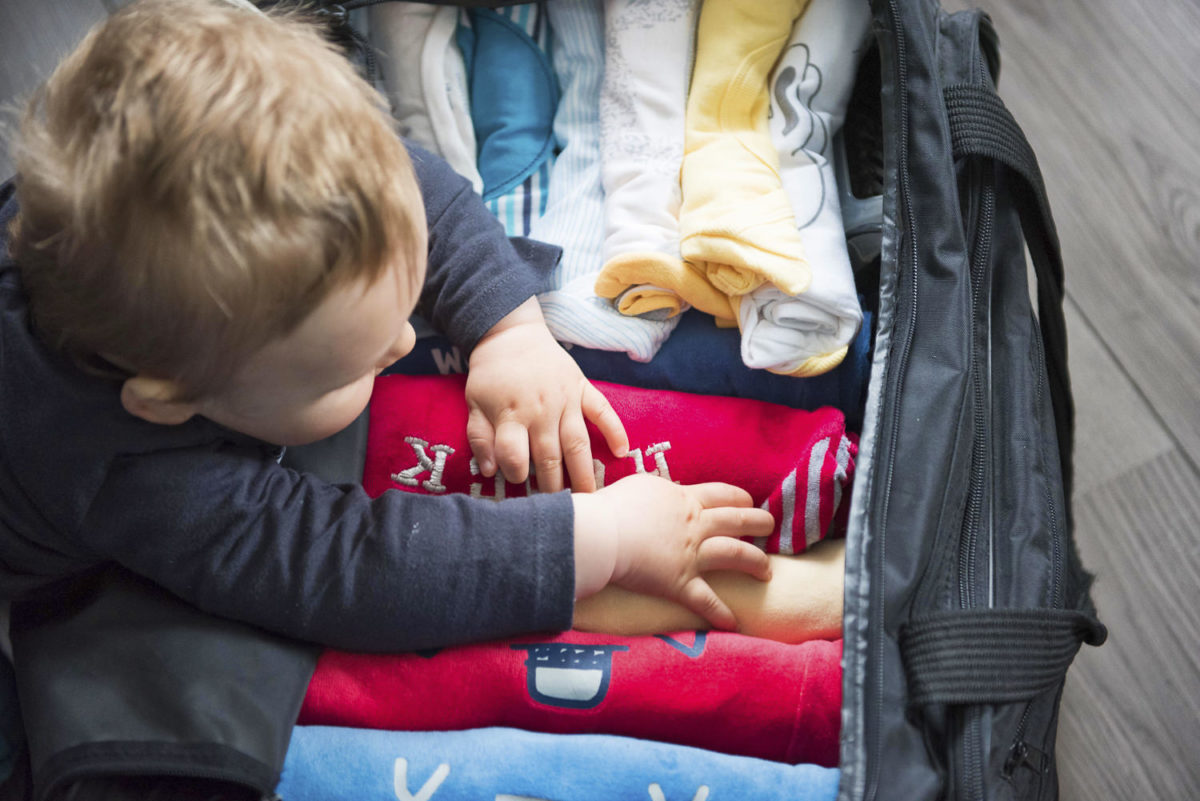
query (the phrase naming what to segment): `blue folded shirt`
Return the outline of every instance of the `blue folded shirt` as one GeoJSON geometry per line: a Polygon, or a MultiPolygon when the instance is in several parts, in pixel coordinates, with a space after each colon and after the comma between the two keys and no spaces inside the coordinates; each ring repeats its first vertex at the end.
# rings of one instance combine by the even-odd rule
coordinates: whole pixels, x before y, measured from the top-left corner
{"type": "Polygon", "coordinates": [[[508,728],[490,728],[451,732],[395,732],[335,727],[297,726],[294,731],[277,793],[287,801],[314,801],[341,798],[359,801],[443,801],[491,799],[558,799],[562,801],[609,801],[616,799],[648,799],[652,801],[696,801],[730,799],[741,801],[833,801],[837,794],[839,770],[808,765],[793,765],[644,740],[606,735],[570,735],[537,733],[508,728]]]}

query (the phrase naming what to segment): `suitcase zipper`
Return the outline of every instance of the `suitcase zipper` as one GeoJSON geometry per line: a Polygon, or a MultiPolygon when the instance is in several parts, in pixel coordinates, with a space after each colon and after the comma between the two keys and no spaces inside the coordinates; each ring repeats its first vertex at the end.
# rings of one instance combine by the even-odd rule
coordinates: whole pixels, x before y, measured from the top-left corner
{"type": "Polygon", "coordinates": [[[959,557],[959,598],[962,609],[976,606],[976,565],[981,529],[986,529],[989,567],[987,606],[992,606],[991,554],[992,532],[990,507],[985,519],[984,510],[990,472],[988,468],[989,450],[987,443],[991,433],[990,405],[991,387],[990,353],[991,343],[990,294],[984,286],[988,276],[987,266],[991,255],[991,237],[995,206],[994,180],[980,176],[983,165],[975,164],[971,167],[980,200],[973,226],[971,265],[973,320],[984,317],[982,351],[976,342],[974,321],[972,325],[972,342],[971,377],[975,402],[973,418],[975,426],[967,504],[964,515],[963,536],[959,557]]]}
{"type": "MultiPolygon", "coordinates": [[[[895,419],[899,393],[898,389],[906,374],[912,344],[914,311],[918,292],[918,281],[915,260],[915,235],[907,157],[909,115],[907,93],[907,56],[904,32],[899,20],[898,0],[887,0],[896,55],[895,62],[897,113],[897,169],[899,204],[898,217],[904,220],[904,231],[897,243],[897,266],[908,270],[910,277],[910,293],[903,316],[899,307],[894,318],[897,323],[904,322],[905,327],[894,369],[885,384],[888,394],[886,419],[895,419]]],[[[872,587],[870,608],[871,628],[875,633],[872,649],[876,666],[883,662],[884,628],[882,618],[884,603],[882,580],[877,578],[872,587]]],[[[888,441],[887,460],[880,520],[886,521],[894,474],[898,429],[893,424],[888,441]]],[[[876,680],[873,717],[864,721],[864,732],[872,728],[873,753],[882,753],[879,723],[883,716],[883,677],[881,673],[876,680]]],[[[874,799],[879,794],[878,760],[868,760],[869,772],[863,798],[874,799]]],[[[885,522],[879,527],[879,553],[886,553],[887,527],[885,522]]],[[[896,293],[899,300],[903,293],[896,293]]]]}
{"type": "Polygon", "coordinates": [[[1036,773],[1045,773],[1048,769],[1048,756],[1046,752],[1032,746],[1024,740],[1024,736],[1033,706],[1033,701],[1029,701],[1026,705],[1018,726],[1001,772],[1002,778],[1011,783],[1017,768],[1024,766],[1031,767],[1036,773]]]}
{"type": "MultiPolygon", "coordinates": [[[[972,325],[970,329],[970,370],[974,401],[973,417],[974,427],[971,464],[966,508],[964,512],[958,562],[959,607],[966,609],[979,605],[976,589],[981,529],[986,531],[985,545],[988,564],[988,593],[984,603],[992,606],[991,587],[992,542],[991,508],[986,500],[988,488],[990,449],[988,445],[991,434],[990,398],[992,392],[990,361],[991,336],[989,263],[991,258],[995,202],[994,171],[989,173],[987,165],[975,161],[969,165],[969,197],[979,201],[972,204],[969,222],[972,325]]],[[[962,721],[961,770],[956,796],[965,799],[984,799],[983,710],[976,707],[963,707],[960,712],[962,721]]]]}
{"type": "MultiPolygon", "coordinates": [[[[1065,601],[1062,596],[1062,575],[1065,568],[1058,510],[1051,487],[1046,483],[1045,498],[1049,519],[1052,554],[1052,592],[1050,602],[1051,608],[1063,608],[1065,601]]],[[[1035,409],[1042,409],[1044,392],[1046,385],[1046,372],[1044,346],[1040,326],[1035,319],[1032,329],[1034,337],[1034,366],[1037,371],[1035,409]]]]}
{"type": "MultiPolygon", "coordinates": [[[[1000,775],[1004,780],[1015,785],[1015,776],[1018,768],[1027,767],[1040,775],[1048,773],[1050,765],[1050,753],[1030,744],[1025,736],[1034,703],[1032,699],[1026,705],[1018,724],[1000,775]]],[[[1062,593],[1062,575],[1064,568],[1058,513],[1052,490],[1047,483],[1045,494],[1046,507],[1048,512],[1052,553],[1052,582],[1050,607],[1061,608],[1064,604],[1062,593]]],[[[1032,326],[1034,345],[1034,368],[1036,372],[1035,409],[1042,408],[1046,383],[1044,348],[1039,325],[1035,319],[1032,326]]]]}

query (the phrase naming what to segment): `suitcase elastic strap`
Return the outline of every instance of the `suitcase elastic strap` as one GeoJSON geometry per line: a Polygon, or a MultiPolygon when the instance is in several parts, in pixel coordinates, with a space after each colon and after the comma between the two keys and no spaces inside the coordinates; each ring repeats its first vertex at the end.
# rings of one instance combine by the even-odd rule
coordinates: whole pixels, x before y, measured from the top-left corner
{"type": "Polygon", "coordinates": [[[916,618],[901,630],[899,642],[906,669],[910,704],[921,706],[931,704],[990,704],[1030,700],[1062,680],[1082,642],[1100,646],[1107,636],[1106,628],[1093,617],[1080,611],[1038,608],[1034,609],[970,609],[935,612],[916,618]]]}

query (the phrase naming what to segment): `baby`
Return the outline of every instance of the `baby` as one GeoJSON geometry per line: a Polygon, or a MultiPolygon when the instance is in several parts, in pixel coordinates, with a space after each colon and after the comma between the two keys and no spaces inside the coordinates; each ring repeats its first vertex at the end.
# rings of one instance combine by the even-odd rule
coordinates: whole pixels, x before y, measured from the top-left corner
{"type": "Polygon", "coordinates": [[[33,99],[22,121],[16,152],[18,179],[0,195],[8,255],[0,265],[0,595],[14,598],[108,562],[119,563],[206,611],[319,644],[372,651],[420,648],[571,626],[575,601],[611,584],[677,601],[715,626],[733,629],[737,620],[701,574],[724,569],[768,579],[768,557],[738,537],[765,536],[773,522],[743,491],[724,484],[680,486],[654,476],[634,476],[594,492],[586,420],[595,424],[618,456],[628,449],[623,425],[544,326],[534,294],[558,253],[551,247],[506,238],[469,185],[435,157],[398,141],[381,100],[312,26],[287,14],[265,15],[217,0],[145,0],[116,12],[67,57],[33,99]],[[532,460],[541,494],[497,503],[465,497],[387,493],[372,501],[356,486],[331,484],[279,464],[282,448],[326,438],[352,423],[365,408],[377,373],[412,349],[414,308],[470,353],[468,438],[483,473],[523,482],[532,460]]]}

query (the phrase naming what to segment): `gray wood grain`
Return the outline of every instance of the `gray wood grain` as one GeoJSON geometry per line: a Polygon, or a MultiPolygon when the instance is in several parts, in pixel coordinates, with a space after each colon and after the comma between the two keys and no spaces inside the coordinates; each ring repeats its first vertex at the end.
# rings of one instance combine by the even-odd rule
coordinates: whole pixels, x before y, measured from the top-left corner
{"type": "Polygon", "coordinates": [[[994,18],[1002,40],[1001,92],[1040,155],[1068,265],[1068,294],[1097,330],[1101,330],[1120,367],[1142,391],[1188,459],[1200,453],[1200,324],[1200,146],[1194,134],[1200,127],[1200,80],[1194,67],[1200,55],[1200,5],[1182,0],[1163,2],[1006,0],[982,3],[994,18]]]}
{"type": "Polygon", "coordinates": [[[1064,798],[1200,799],[1200,760],[1196,757],[1200,734],[1200,569],[1196,532],[1200,514],[1200,479],[1177,450],[1172,450],[1076,498],[1077,535],[1084,562],[1098,575],[1092,592],[1102,619],[1110,629],[1110,640],[1100,649],[1085,649],[1075,661],[1064,696],[1060,726],[1060,766],[1064,798]]]}
{"type": "Polygon", "coordinates": [[[1172,449],[1172,438],[1138,389],[1124,374],[1105,343],[1106,333],[1094,329],[1069,298],[1065,305],[1069,347],[1069,359],[1076,406],[1075,489],[1077,499],[1091,490],[1172,449]],[[1122,421],[1121,425],[1113,425],[1116,420],[1122,421]]]}

